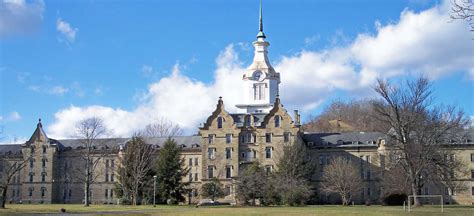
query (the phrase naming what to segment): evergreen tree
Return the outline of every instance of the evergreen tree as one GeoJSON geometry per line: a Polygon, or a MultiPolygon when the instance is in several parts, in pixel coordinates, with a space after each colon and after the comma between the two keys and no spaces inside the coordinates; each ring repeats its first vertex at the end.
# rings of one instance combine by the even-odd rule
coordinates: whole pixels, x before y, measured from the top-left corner
{"type": "Polygon", "coordinates": [[[190,169],[184,168],[184,158],[181,157],[181,150],[174,140],[169,137],[160,150],[156,164],[157,186],[157,191],[160,197],[161,201],[166,202],[169,204],[177,204],[175,203],[185,200],[183,195],[187,192],[186,188],[187,184],[181,181],[184,176],[188,176],[187,175],[190,169]]]}

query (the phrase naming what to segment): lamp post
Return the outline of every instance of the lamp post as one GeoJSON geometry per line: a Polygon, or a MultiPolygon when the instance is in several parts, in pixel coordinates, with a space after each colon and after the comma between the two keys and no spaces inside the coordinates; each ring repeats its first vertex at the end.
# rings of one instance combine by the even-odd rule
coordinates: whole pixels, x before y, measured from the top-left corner
{"type": "Polygon", "coordinates": [[[154,191],[153,195],[154,193],[153,200],[153,207],[156,207],[156,201],[155,203],[156,197],[156,182],[157,176],[155,175],[153,176],[154,182],[154,191]]]}

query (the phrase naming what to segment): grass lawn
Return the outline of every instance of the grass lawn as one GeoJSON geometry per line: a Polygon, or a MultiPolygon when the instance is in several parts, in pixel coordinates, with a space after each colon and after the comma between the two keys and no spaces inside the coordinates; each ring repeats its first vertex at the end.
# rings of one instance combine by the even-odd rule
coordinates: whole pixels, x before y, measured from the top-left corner
{"type": "Polygon", "coordinates": [[[123,214],[138,215],[273,215],[282,215],[286,216],[295,215],[322,215],[326,216],[351,215],[369,216],[374,215],[381,215],[396,216],[400,215],[423,216],[449,215],[464,216],[474,216],[474,206],[445,206],[445,213],[441,213],[439,207],[423,207],[415,208],[412,213],[404,212],[401,207],[385,206],[362,206],[344,207],[333,205],[297,207],[231,207],[227,206],[213,207],[202,207],[196,208],[193,206],[174,206],[158,205],[157,207],[149,206],[139,206],[135,207],[131,206],[99,205],[93,205],[89,207],[84,207],[80,205],[67,204],[35,205],[31,204],[11,205],[7,204],[6,209],[0,209],[0,215],[36,213],[59,213],[61,208],[65,208],[68,213],[81,213],[106,214],[110,215],[110,212],[115,212],[123,214]]]}

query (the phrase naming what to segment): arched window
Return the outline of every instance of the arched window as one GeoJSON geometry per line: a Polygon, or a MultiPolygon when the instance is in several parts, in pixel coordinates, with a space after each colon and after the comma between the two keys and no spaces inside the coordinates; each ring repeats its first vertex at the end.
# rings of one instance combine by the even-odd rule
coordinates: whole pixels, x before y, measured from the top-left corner
{"type": "Polygon", "coordinates": [[[277,116],[274,117],[274,119],[275,127],[280,127],[281,123],[281,117],[277,115],[277,116]]]}
{"type": "Polygon", "coordinates": [[[224,120],[223,118],[219,116],[217,119],[217,128],[222,128],[224,120]]]}

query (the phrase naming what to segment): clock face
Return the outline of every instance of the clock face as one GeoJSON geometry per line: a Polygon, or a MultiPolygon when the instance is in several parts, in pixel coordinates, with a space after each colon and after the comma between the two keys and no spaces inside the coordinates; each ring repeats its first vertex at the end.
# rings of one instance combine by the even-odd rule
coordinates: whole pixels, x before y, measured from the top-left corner
{"type": "Polygon", "coordinates": [[[253,75],[253,79],[261,82],[262,81],[265,79],[265,74],[260,71],[255,71],[253,75]]]}

